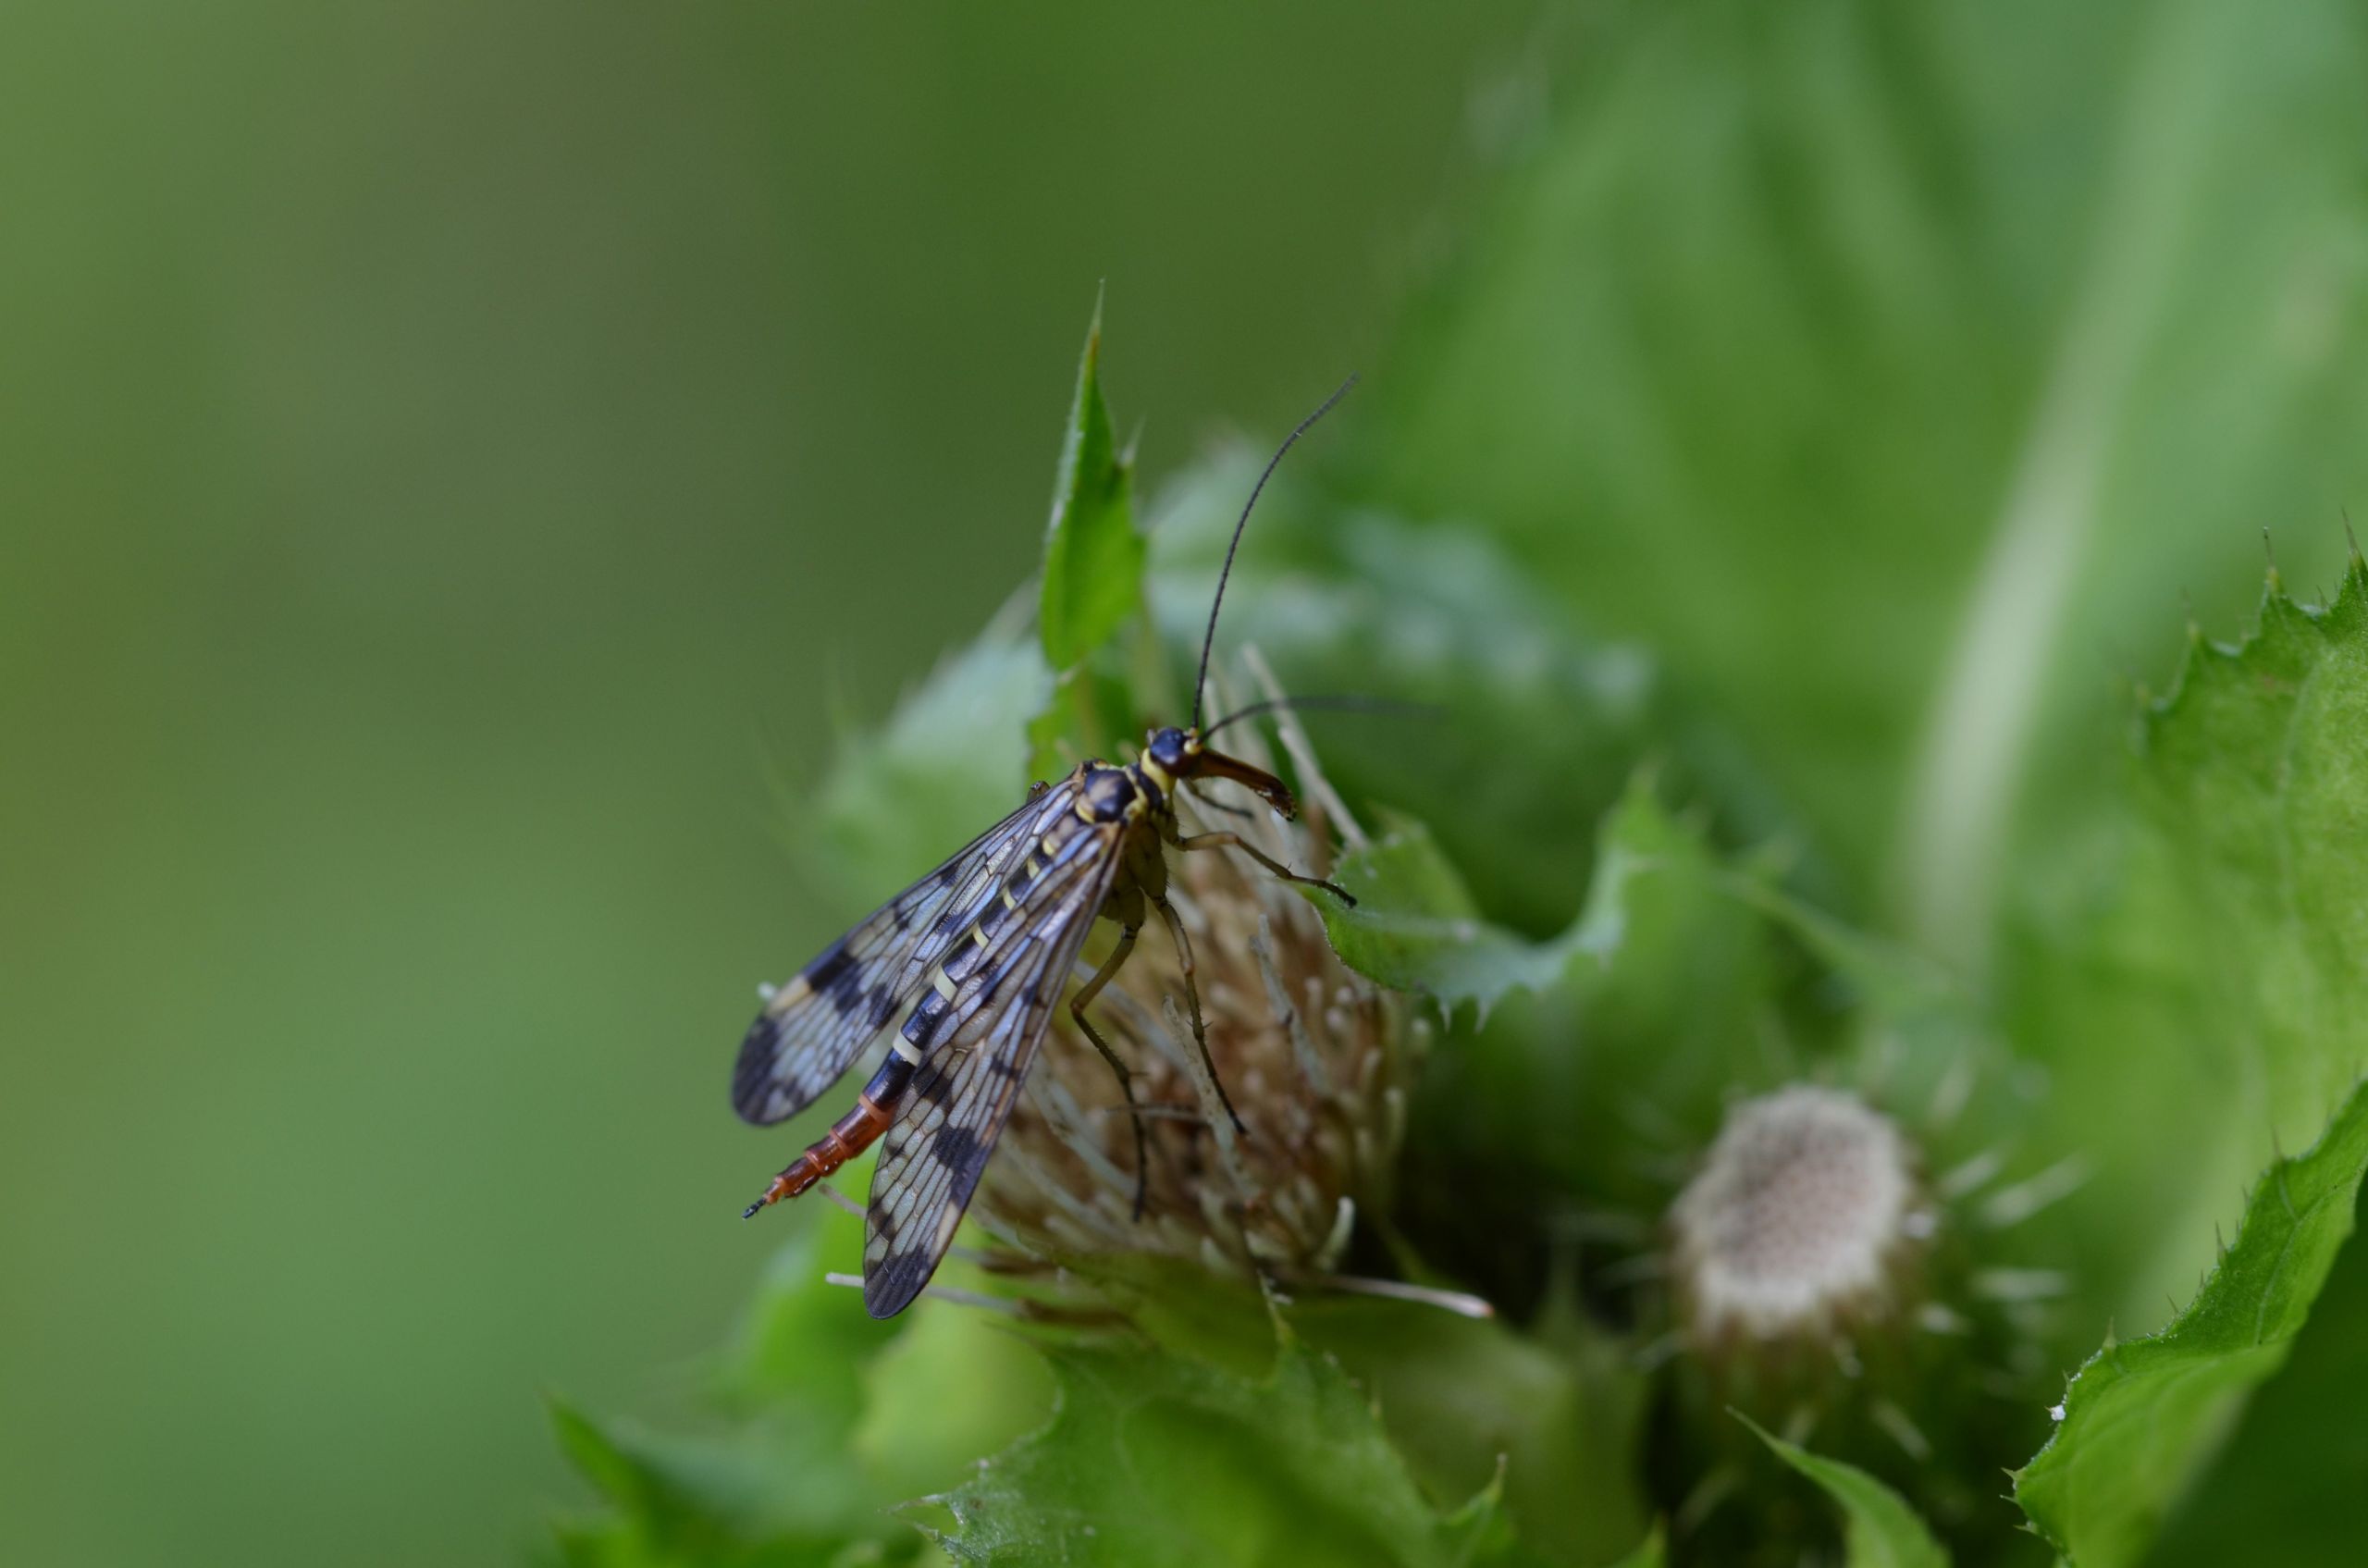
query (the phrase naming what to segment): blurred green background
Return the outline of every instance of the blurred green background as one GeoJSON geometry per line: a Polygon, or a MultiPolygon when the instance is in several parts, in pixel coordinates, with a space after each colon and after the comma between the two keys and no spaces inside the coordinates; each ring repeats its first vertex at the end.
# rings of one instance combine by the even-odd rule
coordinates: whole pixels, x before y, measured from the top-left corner
{"type": "Polygon", "coordinates": [[[737,1126],[723,1090],[758,979],[781,978],[851,911],[801,896],[768,780],[811,782],[831,751],[831,711],[871,716],[993,610],[1033,565],[1078,341],[1099,282],[1109,280],[1112,393],[1156,475],[1235,423],[1265,435],[1375,352],[1433,217],[1468,178],[1463,148],[1534,39],[1533,4],[1162,6],[435,4],[19,6],[0,24],[0,1561],[15,1563],[501,1562],[535,1537],[540,1499],[569,1499],[537,1391],[621,1409],[663,1401],[725,1330],[775,1241],[734,1216],[789,1146],[737,1126]]]}
{"type": "MultiPolygon", "coordinates": [[[[2270,24],[2234,0],[1767,0],[1151,8],[793,6],[65,6],[0,15],[0,1563],[506,1562],[567,1497],[536,1394],[641,1412],[691,1385],[775,1243],[732,1216],[793,1144],[731,1118],[724,1075],[755,997],[857,912],[796,876],[784,804],[947,647],[962,643],[1032,569],[1083,321],[1108,282],[1107,386],[1154,489],[1233,429],[1262,445],[1351,367],[1376,374],[1274,499],[1229,628],[1263,637],[1259,556],[1330,553],[1343,616],[1453,586],[1420,565],[1473,521],[1491,534],[1486,595],[1329,646],[1348,675],[1503,684],[1459,711],[1475,774],[1517,736],[1535,757],[1488,834],[1555,820],[1561,849],[1481,864],[1491,909],[1547,931],[1575,907],[1593,815],[1655,747],[1734,839],[1785,836],[1819,900],[1988,989],[2095,1159],[2082,1345],[2158,1323],[2278,1132],[2298,1148],[2323,1122],[2321,1068],[2240,1081],[2211,1033],[2073,970],[2135,686],[2176,667],[2185,593],[2214,636],[2243,626],[2269,526],[2293,586],[2313,598],[2342,570],[2338,515],[2368,478],[2368,22],[2353,0],[2300,0],[2270,24]],[[1618,640],[1634,682],[1600,691],[1520,651],[1565,631],[1618,640]]],[[[1474,798],[1430,752],[1401,778],[1435,817],[1474,798]]],[[[1202,467],[1199,500],[1230,509],[1239,482],[1202,467]]],[[[2353,1366],[2350,1341],[2322,1336],[2311,1365],[2353,1366]]]]}

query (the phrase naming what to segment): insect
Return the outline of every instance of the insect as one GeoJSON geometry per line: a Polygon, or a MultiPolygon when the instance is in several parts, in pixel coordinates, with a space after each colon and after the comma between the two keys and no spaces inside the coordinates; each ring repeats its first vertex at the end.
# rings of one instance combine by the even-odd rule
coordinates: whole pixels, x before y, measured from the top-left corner
{"type": "Polygon", "coordinates": [[[1228,831],[1185,834],[1176,813],[1177,794],[1189,781],[1232,780],[1289,818],[1297,807],[1284,781],[1206,744],[1224,726],[1278,704],[1258,703],[1200,728],[1211,647],[1234,554],[1258,496],[1289,449],[1355,384],[1353,377],[1289,433],[1257,480],[1228,544],[1201,654],[1190,724],[1154,730],[1135,762],[1086,761],[1056,784],[1035,785],[1024,805],[833,942],[771,997],[745,1038],[735,1064],[732,1103],[745,1121],[770,1126],[798,1113],[829,1089],[862,1050],[900,1018],[887,1056],[845,1115],[775,1178],[744,1217],[806,1191],[885,1136],[867,1212],[863,1300],[874,1318],[898,1314],[923,1290],[952,1240],[1096,918],[1113,920],[1119,933],[1108,957],[1067,1000],[1078,1028],[1114,1069],[1132,1118],[1138,1218],[1146,1191],[1146,1134],[1128,1068],[1092,1023],[1087,1009],[1130,955],[1150,911],[1158,914],[1178,951],[1195,1044],[1234,1128],[1245,1130],[1210,1061],[1190,939],[1168,897],[1166,852],[1239,848],[1276,876],[1354,901],[1336,884],[1295,872],[1228,831]]]}

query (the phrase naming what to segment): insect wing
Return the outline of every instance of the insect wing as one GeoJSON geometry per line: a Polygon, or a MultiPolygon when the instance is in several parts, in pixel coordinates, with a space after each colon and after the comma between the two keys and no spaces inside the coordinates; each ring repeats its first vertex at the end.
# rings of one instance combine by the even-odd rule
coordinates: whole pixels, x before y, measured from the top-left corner
{"type": "Polygon", "coordinates": [[[954,1021],[921,1065],[906,1099],[904,1112],[888,1133],[873,1181],[867,1218],[864,1303],[871,1316],[884,1318],[902,1311],[924,1288],[950,1242],[1018,1094],[1073,965],[1123,858],[1124,832],[1116,824],[1083,826],[1029,891],[1029,899],[970,968],[950,1010],[954,1021]]]}
{"type": "Polygon", "coordinates": [[[805,1108],[835,1082],[864,1046],[900,1011],[956,937],[967,930],[1003,884],[1004,875],[1037,844],[1043,823],[1074,818],[1074,786],[1067,781],[1045,790],[834,941],[770,998],[744,1039],[734,1070],[733,1105],[744,1120],[759,1125],[777,1123],[805,1108]]]}

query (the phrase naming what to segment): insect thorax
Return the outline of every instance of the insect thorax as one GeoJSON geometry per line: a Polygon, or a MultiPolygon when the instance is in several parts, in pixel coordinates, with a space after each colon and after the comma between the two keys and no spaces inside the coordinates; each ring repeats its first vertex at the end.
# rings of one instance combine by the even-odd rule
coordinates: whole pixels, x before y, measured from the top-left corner
{"type": "Polygon", "coordinates": [[[1146,760],[1117,767],[1096,759],[1081,765],[1078,774],[1077,816],[1089,822],[1131,823],[1148,819],[1156,823],[1171,812],[1168,791],[1159,781],[1165,772],[1146,760]]]}

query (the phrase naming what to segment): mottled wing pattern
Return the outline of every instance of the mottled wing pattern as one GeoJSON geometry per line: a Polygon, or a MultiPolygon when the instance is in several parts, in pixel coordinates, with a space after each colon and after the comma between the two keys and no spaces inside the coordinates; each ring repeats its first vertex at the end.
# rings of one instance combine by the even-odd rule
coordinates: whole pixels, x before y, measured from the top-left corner
{"type": "Polygon", "coordinates": [[[882,1151],[867,1213],[864,1303],[872,1317],[888,1317],[902,1310],[922,1290],[947,1248],[989,1158],[1085,938],[1125,855],[1122,824],[1079,822],[1030,890],[1026,919],[1011,920],[961,983],[951,1010],[955,1022],[922,1063],[882,1151]]]}
{"type": "Polygon", "coordinates": [[[1036,845],[1049,823],[1074,820],[1075,784],[1067,780],[1046,789],[835,941],[772,995],[748,1031],[735,1063],[733,1089],[734,1108],[746,1122],[774,1124],[803,1110],[840,1078],[855,1056],[896,1016],[947,951],[996,895],[1010,870],[1036,845]]]}

